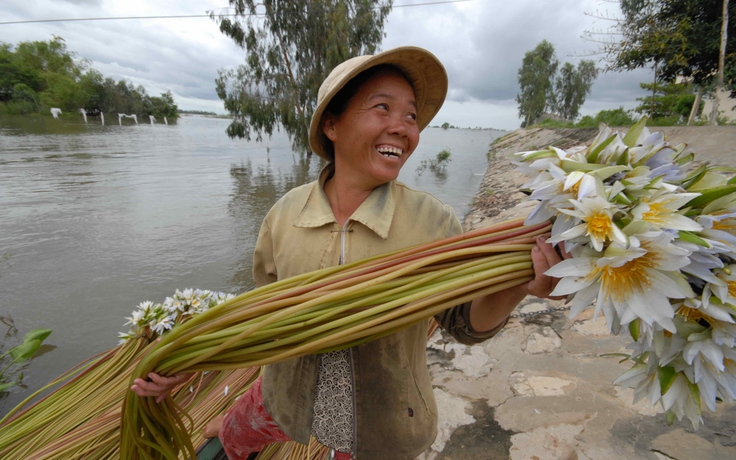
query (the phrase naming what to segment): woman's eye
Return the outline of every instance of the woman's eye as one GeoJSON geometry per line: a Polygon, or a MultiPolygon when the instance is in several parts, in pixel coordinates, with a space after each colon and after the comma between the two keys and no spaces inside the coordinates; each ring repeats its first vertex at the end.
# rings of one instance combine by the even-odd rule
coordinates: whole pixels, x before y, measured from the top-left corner
{"type": "Polygon", "coordinates": [[[375,107],[380,108],[386,110],[388,110],[388,105],[384,103],[380,103],[382,104],[379,104],[375,107]]]}
{"type": "Polygon", "coordinates": [[[418,116],[414,113],[410,113],[406,116],[409,118],[416,121],[417,117],[418,116]]]}

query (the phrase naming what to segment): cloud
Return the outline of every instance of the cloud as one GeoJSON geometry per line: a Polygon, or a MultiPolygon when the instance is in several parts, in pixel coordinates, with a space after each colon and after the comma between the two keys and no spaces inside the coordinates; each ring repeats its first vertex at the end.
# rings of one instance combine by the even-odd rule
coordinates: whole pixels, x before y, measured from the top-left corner
{"type": "MultiPolygon", "coordinates": [[[[515,96],[518,91],[517,73],[524,55],[545,38],[555,45],[559,60],[575,62],[592,46],[580,38],[583,32],[598,26],[585,13],[600,7],[596,0],[560,0],[553,2],[518,0],[503,3],[478,0],[448,4],[429,5],[401,8],[402,4],[427,3],[427,0],[395,0],[393,9],[387,20],[382,49],[403,45],[422,46],[435,53],[447,68],[450,84],[446,106],[438,116],[446,115],[450,123],[462,126],[491,126],[509,129],[517,127],[515,96]]],[[[30,40],[47,40],[56,35],[64,38],[68,49],[91,61],[91,65],[106,76],[144,86],[151,95],[171,90],[180,106],[189,108],[191,104],[222,113],[222,104],[215,92],[215,79],[219,68],[234,68],[243,62],[245,52],[220,32],[215,22],[207,18],[69,22],[4,25],[0,30],[4,41],[11,43],[30,40]]],[[[2,0],[0,10],[4,21],[56,18],[202,14],[223,7],[223,0],[66,0],[62,2],[50,0],[2,0]]],[[[632,107],[636,105],[635,98],[644,95],[637,83],[652,80],[646,70],[622,74],[601,74],[582,111],[590,107],[615,108],[621,105],[632,107]]]]}

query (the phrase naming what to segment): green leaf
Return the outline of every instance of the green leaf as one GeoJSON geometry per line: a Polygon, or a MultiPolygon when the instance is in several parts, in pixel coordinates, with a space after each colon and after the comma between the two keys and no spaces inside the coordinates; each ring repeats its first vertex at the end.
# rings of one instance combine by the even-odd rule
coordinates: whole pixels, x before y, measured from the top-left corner
{"type": "Polygon", "coordinates": [[[629,331],[634,341],[638,341],[640,334],[640,319],[638,318],[629,323],[629,331]]]}
{"type": "Polygon", "coordinates": [[[703,326],[695,322],[686,320],[685,318],[679,315],[675,315],[673,321],[677,329],[677,333],[681,336],[686,339],[692,334],[697,333],[701,333],[707,329],[703,326]]]}
{"type": "Polygon", "coordinates": [[[531,154],[523,159],[523,161],[533,161],[542,158],[557,157],[557,155],[554,151],[550,149],[545,149],[547,150],[541,150],[531,154]]]}
{"type": "Polygon", "coordinates": [[[596,170],[608,167],[609,165],[590,163],[577,162],[569,160],[562,160],[560,166],[565,172],[569,173],[575,171],[580,171],[587,172],[596,170]]]}
{"type": "Polygon", "coordinates": [[[695,157],[694,153],[691,153],[675,159],[675,163],[679,166],[681,166],[687,163],[694,161],[695,157]]]}
{"type": "Polygon", "coordinates": [[[685,204],[688,206],[693,207],[702,207],[715,200],[731,193],[736,192],[736,184],[734,185],[730,185],[719,187],[709,189],[702,191],[700,196],[694,198],[685,204]]]}
{"type": "Polygon", "coordinates": [[[697,384],[692,383],[688,380],[687,382],[690,395],[697,406],[699,415],[701,415],[702,411],[700,393],[697,384]]]}
{"type": "Polygon", "coordinates": [[[673,367],[669,366],[659,367],[658,372],[658,376],[660,383],[661,393],[662,395],[666,394],[669,389],[674,382],[678,375],[678,373],[673,367]]]}
{"type": "Polygon", "coordinates": [[[623,193],[618,193],[614,198],[614,199],[617,204],[630,205],[632,204],[631,200],[623,193]]]}
{"type": "Polygon", "coordinates": [[[724,175],[712,172],[712,168],[708,167],[706,172],[701,179],[691,185],[689,185],[687,190],[693,192],[699,192],[710,189],[727,186],[727,179],[724,175]]]}
{"type": "Polygon", "coordinates": [[[588,153],[586,157],[589,163],[594,163],[597,161],[598,157],[603,150],[616,138],[617,134],[613,134],[606,139],[595,147],[592,151],[588,153]]]}
{"type": "Polygon", "coordinates": [[[21,363],[26,361],[32,357],[41,345],[41,341],[36,339],[29,341],[24,343],[10,350],[10,353],[15,363],[21,363]]]}
{"type": "Polygon", "coordinates": [[[707,241],[691,232],[687,231],[679,231],[678,234],[679,239],[686,242],[691,243],[710,249],[712,247],[707,241]]]}
{"type": "Polygon", "coordinates": [[[8,382],[4,383],[0,383],[0,392],[4,391],[16,385],[16,382],[8,382]]]}
{"type": "Polygon", "coordinates": [[[629,163],[629,149],[627,148],[619,157],[617,160],[616,164],[619,165],[628,165],[629,163]]]}
{"type": "Polygon", "coordinates": [[[728,180],[727,184],[730,185],[736,185],[736,176],[735,176],[728,180]]]}
{"type": "Polygon", "coordinates": [[[620,172],[630,169],[627,164],[623,166],[611,166],[598,169],[590,172],[589,174],[601,179],[604,180],[613,175],[620,172]]]}
{"type": "Polygon", "coordinates": [[[687,176],[683,182],[682,185],[683,188],[687,189],[694,184],[701,180],[707,171],[707,165],[701,165],[694,171],[687,176]]]}
{"type": "Polygon", "coordinates": [[[42,342],[52,333],[52,329],[39,328],[29,331],[24,337],[24,342],[28,342],[36,339],[42,342]]]}
{"type": "Polygon", "coordinates": [[[648,117],[644,116],[633,126],[632,126],[624,137],[623,142],[626,146],[630,147],[634,147],[636,144],[636,142],[646,126],[647,118],[648,117]]]}
{"type": "Polygon", "coordinates": [[[676,416],[676,415],[672,410],[668,410],[666,414],[666,421],[668,425],[672,425],[674,423],[676,416]]]}

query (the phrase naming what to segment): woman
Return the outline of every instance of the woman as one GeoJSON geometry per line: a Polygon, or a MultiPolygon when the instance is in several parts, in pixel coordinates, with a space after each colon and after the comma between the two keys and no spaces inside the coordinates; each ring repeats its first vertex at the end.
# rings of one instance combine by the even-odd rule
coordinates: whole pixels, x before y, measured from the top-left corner
{"type": "MultiPolygon", "coordinates": [[[[274,205],[263,222],[254,254],[254,279],[258,286],[310,271],[459,234],[462,228],[452,209],[427,193],[415,191],[396,181],[399,171],[417,146],[420,132],[441,108],[447,89],[446,71],[434,55],[420,48],[401,47],[372,56],[354,57],[335,68],[321,86],[310,128],[310,145],[314,152],[329,162],[317,181],[291,190],[274,205]]],[[[413,459],[431,445],[437,433],[437,412],[425,358],[427,322],[347,350],[303,357],[265,367],[263,376],[223,419],[215,421],[211,429],[218,432],[229,458],[245,458],[268,443],[288,439],[307,444],[310,434],[345,458],[374,459],[413,459]]],[[[456,307],[436,316],[441,325],[461,343],[479,343],[495,335],[507,322],[509,314],[527,294],[547,297],[557,283],[543,272],[561,260],[555,250],[541,238],[532,253],[536,278],[521,286],[493,294],[456,307]]],[[[152,382],[137,381],[133,388],[138,394],[162,396],[182,378],[152,376],[152,382]]]]}

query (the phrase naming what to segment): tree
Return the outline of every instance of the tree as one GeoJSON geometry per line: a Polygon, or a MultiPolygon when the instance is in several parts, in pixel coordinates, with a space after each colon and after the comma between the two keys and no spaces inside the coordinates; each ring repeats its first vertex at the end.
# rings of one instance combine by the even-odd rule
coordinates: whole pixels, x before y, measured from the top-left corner
{"type": "Polygon", "coordinates": [[[640,83],[641,88],[650,92],[654,91],[654,96],[650,95],[636,99],[642,103],[634,110],[638,113],[643,114],[647,114],[651,119],[655,121],[659,119],[669,119],[674,123],[680,122],[683,119],[687,119],[694,101],[696,97],[692,89],[692,84],[686,83],[681,83],[670,82],[657,85],[654,89],[655,83],[640,83]]]}
{"type": "Polygon", "coordinates": [[[558,63],[553,45],[544,39],[535,49],[526,53],[522,62],[522,66],[518,72],[518,80],[520,87],[520,92],[515,99],[519,104],[519,116],[525,120],[521,126],[527,126],[535,119],[542,114],[554,99],[553,86],[553,78],[557,71],[558,63]]]}
{"type": "MultiPolygon", "coordinates": [[[[606,54],[607,70],[621,71],[657,65],[657,81],[673,81],[679,76],[689,77],[696,86],[709,86],[713,81],[713,76],[717,75],[723,14],[723,0],[621,0],[620,4],[624,16],[617,26],[622,38],[604,44],[603,50],[606,54]]],[[[726,49],[732,50],[736,49],[736,24],[732,22],[727,25],[727,38],[726,49]]],[[[733,69],[736,64],[736,53],[726,54],[724,69],[733,69]]],[[[731,91],[735,90],[733,73],[728,75],[731,91]]],[[[732,3],[728,7],[729,14],[734,15],[736,5],[732,3]]]]}
{"type": "Polygon", "coordinates": [[[581,60],[576,68],[573,64],[566,62],[559,71],[559,76],[557,71],[559,64],[552,44],[544,40],[533,50],[526,53],[518,73],[518,79],[521,91],[516,99],[519,104],[519,116],[524,119],[522,126],[528,126],[546,111],[552,112],[567,120],[574,120],[579,114],[579,110],[591,89],[592,85],[598,74],[598,70],[592,60],[581,60]]]}
{"type": "Polygon", "coordinates": [[[295,151],[308,152],[308,137],[309,125],[316,103],[319,86],[333,68],[348,58],[363,54],[373,54],[382,40],[384,21],[391,9],[392,0],[238,0],[228,0],[236,15],[234,19],[228,16],[211,13],[211,17],[219,22],[220,30],[246,51],[245,63],[236,70],[219,70],[215,90],[234,119],[227,129],[228,136],[250,139],[253,131],[259,141],[264,134],[272,135],[274,127],[282,126],[290,138],[295,151]]]}
{"type": "Polygon", "coordinates": [[[577,70],[572,64],[567,62],[562,66],[555,82],[554,112],[564,119],[570,120],[574,120],[578,117],[580,108],[583,104],[598,74],[598,70],[592,60],[583,60],[578,63],[577,70]]]}

